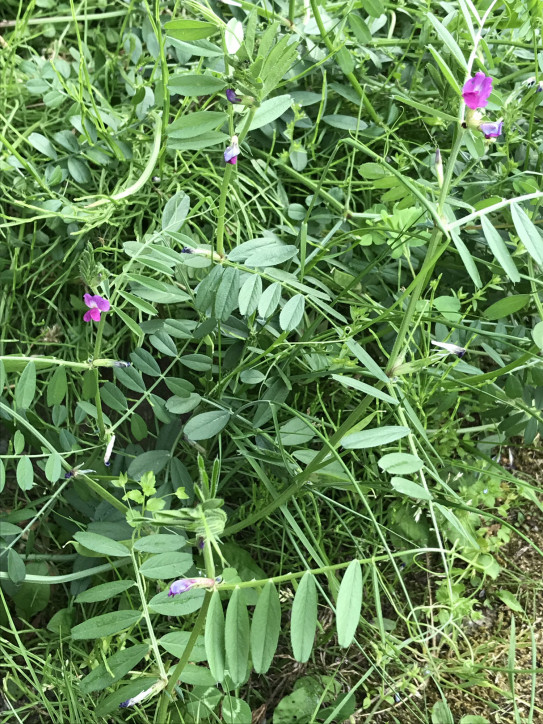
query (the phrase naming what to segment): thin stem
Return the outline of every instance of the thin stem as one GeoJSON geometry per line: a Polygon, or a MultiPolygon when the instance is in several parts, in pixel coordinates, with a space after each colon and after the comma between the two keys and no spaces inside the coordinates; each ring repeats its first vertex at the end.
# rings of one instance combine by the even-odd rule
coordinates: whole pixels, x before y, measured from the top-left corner
{"type": "MultiPolygon", "coordinates": [[[[101,400],[99,385],[100,380],[99,375],[99,369],[95,366],[93,370],[96,388],[95,397],[95,402],[97,413],[97,422],[100,440],[103,441],[106,435],[105,430],[101,400]]],[[[97,328],[95,344],[94,346],[93,357],[99,357],[105,321],[105,316],[102,314],[97,328]]]]}
{"type": "MultiPolygon", "coordinates": [[[[212,592],[206,591],[204,599],[196,621],[184,651],[173,671],[170,675],[168,684],[162,694],[155,721],[159,724],[164,724],[167,720],[167,708],[173,691],[182,672],[189,660],[190,655],[199,636],[204,628],[207,612],[211,598],[212,592]]],[[[211,578],[215,578],[215,567],[210,543],[206,539],[203,552],[206,568],[207,577],[211,578]]]]}
{"type": "MultiPolygon", "coordinates": [[[[226,201],[230,180],[235,167],[231,164],[227,163],[224,172],[221,188],[217,218],[217,228],[216,245],[215,250],[218,255],[224,256],[224,231],[225,219],[226,201]]],[[[249,112],[242,130],[239,136],[238,142],[240,146],[248,132],[256,111],[256,107],[252,107],[249,112]]]]}
{"type": "MultiPolygon", "coordinates": [[[[376,125],[382,125],[382,121],[373,107],[353,72],[344,73],[355,91],[359,96],[366,110],[376,125]]],[[[336,49],[330,39],[322,21],[318,7],[317,0],[310,0],[313,14],[323,40],[328,49],[331,53],[335,53],[336,49]]]]}
{"type": "Polygon", "coordinates": [[[139,567],[136,560],[133,548],[131,550],[131,555],[136,582],[141,602],[143,615],[145,619],[151,643],[161,678],[164,680],[168,679],[166,673],[159,648],[154,631],[147,604],[146,595],[139,571],[139,567]]]}

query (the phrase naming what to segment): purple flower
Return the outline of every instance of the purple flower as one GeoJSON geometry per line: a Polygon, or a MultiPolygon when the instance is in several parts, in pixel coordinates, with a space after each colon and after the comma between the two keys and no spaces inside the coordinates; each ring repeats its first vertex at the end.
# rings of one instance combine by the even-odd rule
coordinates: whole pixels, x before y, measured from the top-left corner
{"type": "Polygon", "coordinates": [[[131,362],[119,360],[114,360],[113,362],[113,366],[119,368],[127,368],[131,366],[131,362]]]}
{"type": "Polygon", "coordinates": [[[501,121],[495,122],[484,122],[479,125],[479,130],[484,134],[486,139],[499,137],[502,133],[503,125],[503,121],[499,120],[501,121]]]}
{"type": "Polygon", "coordinates": [[[224,152],[224,158],[225,162],[234,165],[237,163],[237,158],[240,153],[238,142],[238,136],[234,135],[231,140],[231,144],[224,152]]]}
{"type": "Polygon", "coordinates": [[[492,90],[492,78],[479,71],[471,78],[466,81],[462,90],[462,94],[464,101],[469,108],[474,110],[483,107],[487,105],[489,96],[492,90]]]}
{"type": "Polygon", "coordinates": [[[449,353],[454,354],[460,358],[464,356],[466,352],[466,349],[457,345],[450,343],[440,342],[432,340],[431,343],[433,345],[441,348],[445,350],[449,353]]]}
{"type": "Polygon", "coordinates": [[[238,97],[234,89],[227,89],[226,92],[226,97],[229,102],[234,104],[235,103],[240,103],[242,99],[238,97]]]}
{"type": "Polygon", "coordinates": [[[202,588],[208,588],[215,585],[216,581],[212,578],[187,578],[177,580],[171,585],[168,593],[168,597],[183,593],[195,587],[202,588]]]}
{"type": "Polygon", "coordinates": [[[99,295],[84,294],[84,302],[89,309],[90,310],[85,313],[83,318],[85,322],[96,321],[100,321],[101,316],[101,312],[106,312],[110,310],[110,302],[106,299],[99,295]]]}

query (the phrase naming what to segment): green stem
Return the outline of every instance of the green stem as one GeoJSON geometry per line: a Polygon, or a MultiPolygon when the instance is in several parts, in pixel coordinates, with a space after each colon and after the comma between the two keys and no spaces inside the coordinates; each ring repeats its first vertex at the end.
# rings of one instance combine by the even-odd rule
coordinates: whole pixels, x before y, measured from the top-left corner
{"type": "Polygon", "coordinates": [[[154,631],[147,604],[146,595],[142,582],[133,548],[131,554],[135,577],[141,602],[143,615],[145,619],[152,647],[159,671],[160,675],[164,681],[167,677],[156,637],[154,631]]]}
{"type": "Polygon", "coordinates": [[[152,149],[148,162],[136,181],[124,190],[107,198],[102,198],[92,203],[85,206],[86,209],[95,208],[113,202],[122,200],[131,196],[139,191],[149,179],[155,167],[161,149],[162,121],[161,115],[157,114],[155,117],[155,124],[152,149]]]}
{"type": "MultiPolygon", "coordinates": [[[[96,390],[95,395],[95,402],[97,413],[97,422],[100,440],[102,441],[106,438],[101,399],[99,385],[99,369],[95,366],[93,370],[95,381],[96,390]]],[[[93,354],[93,358],[99,357],[105,321],[105,316],[102,314],[97,330],[93,354]]]]}
{"type": "MultiPolygon", "coordinates": [[[[224,229],[225,219],[226,201],[230,180],[235,167],[234,165],[227,163],[224,172],[221,188],[217,218],[217,228],[216,245],[215,250],[218,255],[224,256],[224,229]]],[[[238,143],[240,146],[248,132],[256,111],[256,107],[252,107],[249,112],[242,130],[239,136],[238,143]]]]}
{"type": "MultiPolygon", "coordinates": [[[[181,674],[189,660],[190,655],[197,640],[204,628],[206,619],[207,612],[211,598],[212,592],[206,591],[203,603],[188,641],[185,649],[182,655],[170,676],[168,684],[162,694],[156,716],[155,721],[158,724],[164,724],[167,720],[167,708],[174,689],[181,674]]],[[[207,539],[204,546],[203,554],[205,562],[207,578],[215,578],[215,568],[212,547],[207,539]]]]}
{"type": "MultiPolygon", "coordinates": [[[[360,98],[366,110],[376,125],[382,125],[382,121],[373,107],[353,72],[344,73],[355,91],[360,98]]],[[[334,54],[336,51],[332,42],[330,39],[322,21],[318,7],[317,0],[310,0],[312,11],[322,38],[329,51],[334,54]]]]}
{"type": "MultiPolygon", "coordinates": [[[[417,277],[417,283],[410,298],[393,347],[386,370],[386,375],[393,376],[396,366],[403,361],[405,341],[410,331],[418,303],[430,277],[434,267],[432,266],[424,272],[420,271],[417,277]]],[[[463,130],[457,126],[450,157],[447,164],[437,210],[437,216],[441,219],[453,176],[455,163],[463,141],[463,130]]],[[[443,232],[435,226],[433,231],[422,266],[425,267],[427,262],[433,258],[440,244],[443,232]]],[[[442,221],[441,229],[445,226],[442,221]]]]}

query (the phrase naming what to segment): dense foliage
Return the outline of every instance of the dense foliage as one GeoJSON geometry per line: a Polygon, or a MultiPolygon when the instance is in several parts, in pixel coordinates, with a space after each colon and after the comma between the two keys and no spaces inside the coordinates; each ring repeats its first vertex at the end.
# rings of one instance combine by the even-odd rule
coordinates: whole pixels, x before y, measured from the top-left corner
{"type": "MultiPolygon", "coordinates": [[[[536,446],[543,429],[543,305],[540,297],[543,238],[540,228],[543,76],[540,48],[543,1],[353,2],[147,1],[66,3],[6,0],[0,25],[1,72],[0,421],[0,570],[4,673],[2,722],[261,722],[422,721],[485,724],[473,709],[454,719],[446,693],[459,683],[487,681],[465,633],[486,605],[523,613],[515,588],[494,585],[501,572],[497,553],[516,531],[512,509],[542,509],[533,482],[515,474],[508,457],[515,445],[536,446]]],[[[513,682],[503,705],[514,721],[533,721],[543,711],[533,692],[518,704],[513,682]]],[[[515,624],[513,619],[507,672],[514,679],[515,624]]]]}

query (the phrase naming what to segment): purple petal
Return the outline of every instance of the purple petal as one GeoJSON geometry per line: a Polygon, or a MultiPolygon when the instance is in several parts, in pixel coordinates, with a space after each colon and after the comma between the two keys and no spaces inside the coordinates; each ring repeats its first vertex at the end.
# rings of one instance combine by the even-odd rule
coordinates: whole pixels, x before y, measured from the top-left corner
{"type": "Polygon", "coordinates": [[[97,308],[91,308],[84,314],[83,319],[85,322],[89,322],[93,320],[96,321],[100,321],[100,317],[101,313],[97,308]]]}
{"type": "Polygon", "coordinates": [[[462,90],[462,94],[464,101],[468,107],[474,110],[478,108],[486,106],[488,102],[488,98],[492,90],[492,78],[479,71],[471,78],[466,81],[462,90]]]}
{"type": "Polygon", "coordinates": [[[86,292],[83,297],[85,305],[90,308],[96,306],[94,302],[94,297],[86,292]]]}
{"type": "Polygon", "coordinates": [[[191,588],[194,584],[194,579],[180,579],[176,581],[171,585],[168,593],[168,597],[174,596],[185,592],[191,588]]]}
{"type": "Polygon", "coordinates": [[[238,153],[239,155],[239,148],[230,146],[224,151],[224,158],[225,162],[230,163],[234,163],[235,165],[237,158],[238,153]],[[236,159],[236,160],[232,161],[232,159],[236,159]]]}
{"type": "Polygon", "coordinates": [[[94,299],[97,307],[100,311],[102,311],[106,312],[110,310],[111,306],[109,300],[108,300],[103,297],[99,295],[95,295],[94,299]]]}
{"type": "Polygon", "coordinates": [[[479,128],[486,138],[495,138],[499,137],[502,133],[503,125],[503,120],[498,122],[486,122],[480,124],[479,128]]]}
{"type": "Polygon", "coordinates": [[[226,96],[228,101],[232,103],[238,103],[242,100],[236,95],[236,93],[234,89],[227,89],[226,92],[226,96]]]}

